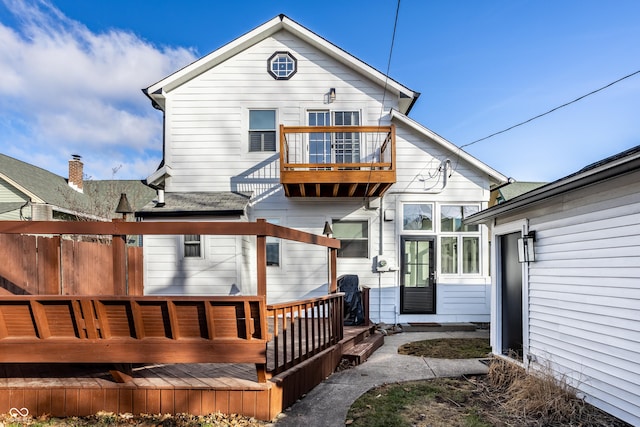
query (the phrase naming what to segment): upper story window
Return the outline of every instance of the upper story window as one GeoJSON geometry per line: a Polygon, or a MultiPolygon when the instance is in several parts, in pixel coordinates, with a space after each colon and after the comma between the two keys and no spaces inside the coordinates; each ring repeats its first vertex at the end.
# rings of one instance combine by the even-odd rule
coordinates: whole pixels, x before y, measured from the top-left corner
{"type": "Polygon", "coordinates": [[[440,238],[441,264],[441,274],[480,274],[480,231],[478,225],[464,225],[462,222],[463,219],[479,211],[479,207],[475,205],[442,205],[440,211],[440,230],[442,234],[440,238]]]}
{"type": "Polygon", "coordinates": [[[275,110],[249,110],[249,152],[272,151],[276,151],[276,114],[275,110]]]}
{"type": "Polygon", "coordinates": [[[341,246],[337,253],[337,257],[348,258],[368,258],[369,254],[368,251],[369,247],[368,232],[368,221],[364,220],[360,221],[348,220],[332,220],[333,237],[340,240],[341,246]]]}
{"type": "MultiPolygon", "coordinates": [[[[314,132],[309,134],[309,141],[308,150],[310,163],[356,163],[360,162],[360,133],[354,132],[314,132]]],[[[326,110],[308,110],[308,122],[309,126],[360,126],[360,111],[335,111],[331,113],[326,110]]]]}
{"type": "Polygon", "coordinates": [[[288,52],[276,52],[268,59],[268,70],[272,77],[278,80],[286,80],[291,78],[297,71],[297,60],[288,52]]]}

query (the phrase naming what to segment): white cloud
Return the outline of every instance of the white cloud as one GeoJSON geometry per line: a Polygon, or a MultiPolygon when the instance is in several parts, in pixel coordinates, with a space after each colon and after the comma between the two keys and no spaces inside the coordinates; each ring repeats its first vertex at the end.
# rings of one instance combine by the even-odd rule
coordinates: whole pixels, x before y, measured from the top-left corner
{"type": "Polygon", "coordinates": [[[4,0],[4,7],[14,16],[16,24],[11,27],[0,22],[0,116],[0,143],[2,152],[32,163],[31,156],[47,162],[39,165],[62,175],[67,171],[50,169],[49,165],[65,165],[70,153],[82,154],[84,158],[102,159],[103,166],[95,165],[101,172],[84,169],[95,178],[111,178],[109,171],[117,165],[109,163],[120,157],[129,159],[118,173],[118,178],[143,178],[150,172],[135,169],[161,160],[161,116],[153,109],[141,90],[196,59],[193,49],[156,46],[125,30],[112,30],[102,33],[93,33],[85,26],[68,18],[47,1],[26,2],[14,0],[4,0]]]}

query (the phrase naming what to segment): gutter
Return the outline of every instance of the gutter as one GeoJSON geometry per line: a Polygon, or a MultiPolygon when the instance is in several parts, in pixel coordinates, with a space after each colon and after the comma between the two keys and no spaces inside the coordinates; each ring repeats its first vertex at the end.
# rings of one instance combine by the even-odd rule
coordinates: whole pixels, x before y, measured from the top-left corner
{"type": "Polygon", "coordinates": [[[577,189],[591,185],[601,181],[632,172],[636,170],[640,169],[640,152],[635,152],[629,156],[608,162],[592,168],[588,167],[568,176],[533,190],[504,203],[492,207],[464,219],[464,224],[474,224],[489,223],[493,218],[518,211],[551,198],[568,192],[577,189]]]}

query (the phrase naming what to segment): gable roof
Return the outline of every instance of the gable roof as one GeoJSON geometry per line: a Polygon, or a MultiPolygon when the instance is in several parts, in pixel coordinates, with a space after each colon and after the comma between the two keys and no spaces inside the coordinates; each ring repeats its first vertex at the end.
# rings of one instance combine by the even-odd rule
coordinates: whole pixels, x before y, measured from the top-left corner
{"type": "Polygon", "coordinates": [[[0,153],[0,179],[2,179],[37,203],[45,203],[67,211],[76,211],[88,207],[87,198],[81,193],[71,188],[68,184],[66,179],[60,176],[41,168],[0,153]]]}
{"type": "Polygon", "coordinates": [[[501,201],[500,203],[503,203],[521,195],[535,189],[547,184],[546,182],[523,182],[515,181],[496,190],[499,193],[501,201]]]}
{"type": "Polygon", "coordinates": [[[93,200],[94,206],[102,217],[120,218],[120,214],[115,212],[119,202],[121,194],[125,193],[133,212],[139,210],[153,200],[156,196],[156,191],[152,188],[148,186],[141,180],[89,180],[84,182],[84,188],[85,194],[93,200]]]}
{"type": "MultiPolygon", "coordinates": [[[[115,212],[121,193],[126,193],[133,210],[140,208],[154,198],[156,192],[139,180],[87,180],[83,182],[84,192],[80,193],[69,186],[67,179],[44,169],[0,153],[0,178],[25,195],[34,203],[51,205],[57,211],[99,219],[109,219],[119,216],[115,212]]],[[[1,203],[0,208],[0,213],[16,209],[24,204],[1,203]]]]}
{"type": "Polygon", "coordinates": [[[242,51],[280,31],[288,31],[346,66],[366,76],[371,80],[397,94],[400,108],[404,114],[408,113],[420,94],[389,78],[384,74],[284,15],[281,14],[207,55],[143,90],[146,95],[150,98],[155,106],[164,109],[164,94],[225,61],[242,51]]]}
{"type": "Polygon", "coordinates": [[[465,224],[472,224],[485,223],[504,214],[511,213],[525,209],[530,206],[554,196],[563,194],[611,178],[631,172],[640,170],[640,145],[639,145],[589,165],[572,174],[518,196],[511,200],[481,211],[465,219],[465,224]]]}
{"type": "Polygon", "coordinates": [[[470,164],[488,175],[493,184],[500,184],[508,181],[507,177],[461,149],[459,147],[400,112],[391,109],[391,118],[392,122],[395,120],[400,122],[432,140],[438,144],[444,149],[450,152],[453,156],[470,164]]]}

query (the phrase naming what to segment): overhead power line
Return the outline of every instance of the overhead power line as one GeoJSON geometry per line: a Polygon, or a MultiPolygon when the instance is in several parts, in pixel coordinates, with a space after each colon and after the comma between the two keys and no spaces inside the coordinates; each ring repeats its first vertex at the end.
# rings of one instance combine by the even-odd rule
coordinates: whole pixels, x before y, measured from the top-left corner
{"type": "Polygon", "coordinates": [[[575,99],[531,118],[500,131],[491,134],[485,137],[476,140],[466,144],[460,146],[459,148],[464,148],[493,137],[506,132],[535,120],[567,106],[568,106],[585,98],[612,86],[620,82],[637,74],[640,74],[640,70],[638,70],[606,85],[590,92],[575,99]]]}
{"type": "MultiPolygon", "coordinates": [[[[385,81],[383,90],[383,94],[378,122],[378,125],[380,125],[383,115],[387,89],[388,85],[389,76],[392,57],[394,47],[397,28],[399,15],[400,5],[401,0],[397,0],[393,30],[391,40],[391,42],[385,75],[385,81]]],[[[363,197],[363,202],[366,198],[366,194],[368,193],[369,187],[371,183],[371,179],[373,167],[370,167],[369,170],[369,175],[367,179],[367,184],[365,188],[365,194],[363,197]]],[[[375,159],[372,157],[371,164],[373,165],[375,159]]],[[[380,157],[382,157],[382,153],[380,153],[380,157]]]]}

